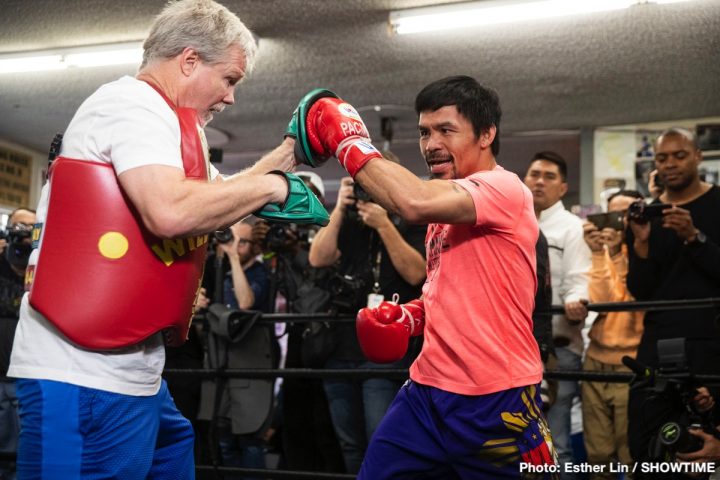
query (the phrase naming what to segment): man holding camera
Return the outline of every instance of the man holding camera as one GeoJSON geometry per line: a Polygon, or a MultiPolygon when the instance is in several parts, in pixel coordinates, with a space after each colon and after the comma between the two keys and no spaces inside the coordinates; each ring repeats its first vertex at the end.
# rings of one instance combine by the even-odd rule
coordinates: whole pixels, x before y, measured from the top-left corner
{"type": "MultiPolygon", "coordinates": [[[[369,199],[366,193],[349,176],[341,180],[337,203],[331,215],[329,224],[318,232],[310,248],[310,264],[316,267],[325,267],[339,262],[338,273],[333,286],[333,301],[341,313],[354,313],[362,307],[376,307],[383,299],[390,300],[396,294],[402,303],[419,296],[422,283],[425,278],[425,260],[423,256],[425,231],[425,225],[409,225],[392,216],[382,207],[369,199]]],[[[397,392],[399,385],[394,380],[378,379],[363,380],[360,387],[354,382],[341,379],[327,379],[324,383],[334,427],[341,445],[348,473],[357,473],[362,462],[367,444],[397,392]]],[[[359,346],[354,326],[339,326],[339,343],[324,368],[381,368],[365,360],[359,346]]],[[[399,361],[386,367],[400,368],[408,366],[408,362],[399,361]]]]}
{"type": "MultiPolygon", "coordinates": [[[[655,162],[659,177],[665,187],[664,191],[650,206],[660,205],[655,210],[631,209],[627,241],[629,256],[628,289],[639,300],[680,300],[716,297],[720,296],[720,224],[717,220],[720,209],[720,188],[700,180],[699,171],[702,156],[693,133],[681,128],[672,128],[660,134],[655,145],[655,162]]],[[[658,367],[658,340],[684,337],[688,365],[692,374],[720,374],[720,327],[717,321],[717,311],[712,308],[690,308],[681,310],[650,311],[645,314],[645,328],[638,350],[637,359],[640,364],[650,367],[658,367]]],[[[653,397],[651,392],[634,388],[630,394],[629,417],[629,443],[631,455],[635,461],[648,460],[648,448],[663,422],[675,419],[682,413],[677,405],[653,397]]],[[[717,398],[717,390],[711,388],[712,397],[717,398]]]]}
{"type": "MultiPolygon", "coordinates": [[[[223,395],[228,401],[220,415],[224,418],[219,429],[221,455],[225,466],[248,468],[265,468],[264,443],[262,439],[268,428],[273,401],[273,383],[265,379],[228,379],[223,395]]],[[[231,310],[250,310],[268,312],[270,284],[268,272],[264,264],[257,260],[257,251],[252,235],[252,224],[242,221],[230,226],[231,238],[227,241],[217,243],[216,254],[227,259],[228,271],[223,268],[222,285],[214,287],[222,289],[222,303],[231,310]]],[[[212,339],[213,352],[224,352],[228,358],[224,364],[228,368],[272,368],[277,366],[277,342],[272,327],[254,324],[241,338],[227,337],[221,334],[212,339]]]]}
{"type": "MultiPolygon", "coordinates": [[[[18,319],[20,304],[25,291],[25,276],[32,244],[31,233],[36,220],[35,211],[24,208],[19,208],[10,213],[4,237],[5,247],[0,254],[0,453],[16,453],[19,430],[18,405],[14,380],[6,376],[10,361],[10,355],[18,319]]],[[[14,466],[8,465],[3,461],[0,465],[0,478],[14,478],[14,466]]]]}
{"type": "MultiPolygon", "coordinates": [[[[628,266],[628,254],[623,242],[624,222],[605,222],[609,215],[625,213],[632,202],[644,199],[639,192],[632,190],[621,190],[607,198],[608,213],[589,217],[583,226],[585,241],[592,253],[592,264],[588,286],[590,302],[597,303],[630,301],[634,300],[627,290],[626,281],[628,266]]],[[[583,381],[581,387],[584,439],[589,463],[596,465],[609,465],[612,461],[627,465],[631,463],[627,439],[627,414],[629,389],[627,384],[583,381]]],[[[595,319],[589,333],[590,340],[583,364],[583,370],[609,372],[627,372],[631,371],[621,362],[624,355],[635,358],[643,327],[643,311],[629,312],[609,312],[601,314],[595,319]]],[[[617,474],[609,472],[609,466],[603,472],[590,474],[593,480],[616,478],[617,474]]]]}
{"type": "Polygon", "coordinates": [[[269,280],[267,269],[262,263],[256,260],[257,255],[252,234],[252,225],[245,222],[238,222],[230,228],[233,235],[231,242],[220,243],[217,248],[228,260],[230,268],[223,283],[223,302],[231,308],[246,310],[270,311],[268,304],[269,280]]]}
{"type": "MultiPolygon", "coordinates": [[[[327,313],[330,308],[330,296],[327,283],[334,273],[334,268],[314,268],[308,263],[309,249],[317,230],[316,226],[273,224],[260,220],[255,222],[252,233],[255,243],[262,248],[264,257],[271,273],[271,300],[277,313],[295,313],[302,314],[327,313]]],[[[345,468],[339,444],[333,428],[322,380],[305,378],[283,378],[278,402],[280,409],[276,416],[285,466],[291,470],[326,472],[343,472],[345,468]]],[[[323,349],[317,346],[332,343],[333,335],[323,322],[293,322],[283,324],[277,333],[282,347],[282,334],[286,332],[285,368],[319,368],[323,366],[323,349]]],[[[318,198],[321,203],[325,204],[325,184],[317,173],[305,170],[296,172],[298,176],[318,198]]]]}

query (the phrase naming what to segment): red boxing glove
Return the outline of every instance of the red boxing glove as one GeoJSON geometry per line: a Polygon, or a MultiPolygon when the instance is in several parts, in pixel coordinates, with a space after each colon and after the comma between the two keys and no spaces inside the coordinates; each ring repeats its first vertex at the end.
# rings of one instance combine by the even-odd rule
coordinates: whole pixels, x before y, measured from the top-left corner
{"type": "Polygon", "coordinates": [[[409,338],[422,334],[424,323],[424,305],[422,299],[417,299],[402,305],[392,302],[384,301],[376,308],[364,308],[359,311],[356,320],[356,330],[361,349],[368,360],[378,363],[390,363],[402,359],[407,351],[409,338]]]}
{"type": "Polygon", "coordinates": [[[319,98],[312,106],[307,113],[306,126],[307,136],[311,149],[321,157],[337,157],[341,164],[353,178],[362,167],[370,160],[374,158],[382,158],[381,153],[372,145],[368,131],[361,118],[353,106],[338,98],[331,97],[319,98]]]}

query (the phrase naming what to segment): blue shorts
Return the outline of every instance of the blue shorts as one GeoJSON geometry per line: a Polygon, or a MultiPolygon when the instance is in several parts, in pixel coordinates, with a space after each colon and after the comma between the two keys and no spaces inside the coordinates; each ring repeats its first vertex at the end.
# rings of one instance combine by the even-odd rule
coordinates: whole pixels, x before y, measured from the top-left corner
{"type": "Polygon", "coordinates": [[[190,422],[181,415],[175,406],[164,380],[158,393],[152,396],[128,396],[54,381],[21,379],[17,381],[21,428],[17,462],[18,480],[73,480],[116,479],[120,480],[155,479],[168,479],[179,480],[194,479],[195,471],[193,455],[194,435],[190,422]]]}
{"type": "Polygon", "coordinates": [[[372,438],[357,480],[445,479],[556,478],[554,471],[557,462],[548,426],[540,408],[539,389],[534,386],[515,388],[487,395],[471,396],[456,394],[408,381],[401,389],[372,438]],[[529,465],[549,466],[532,469],[529,465]]]}

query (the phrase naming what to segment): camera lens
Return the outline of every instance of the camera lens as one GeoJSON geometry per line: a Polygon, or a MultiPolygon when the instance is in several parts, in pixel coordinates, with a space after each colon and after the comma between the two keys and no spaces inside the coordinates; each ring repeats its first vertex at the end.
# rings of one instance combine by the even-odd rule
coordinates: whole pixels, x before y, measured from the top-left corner
{"type": "Polygon", "coordinates": [[[214,236],[217,241],[222,244],[231,242],[234,238],[232,230],[229,228],[225,229],[214,232],[214,236]]]}
{"type": "Polygon", "coordinates": [[[689,433],[687,426],[676,422],[666,422],[660,429],[660,441],[666,446],[673,451],[684,453],[694,452],[701,449],[703,445],[703,441],[689,433]]]}
{"type": "Polygon", "coordinates": [[[276,223],[271,225],[266,235],[265,241],[267,246],[271,249],[276,250],[281,248],[284,246],[286,239],[286,229],[284,225],[276,223]]]}
{"type": "Polygon", "coordinates": [[[645,213],[645,203],[641,200],[639,200],[629,205],[628,211],[628,215],[629,219],[639,224],[644,224],[648,222],[648,219],[645,213]]]}

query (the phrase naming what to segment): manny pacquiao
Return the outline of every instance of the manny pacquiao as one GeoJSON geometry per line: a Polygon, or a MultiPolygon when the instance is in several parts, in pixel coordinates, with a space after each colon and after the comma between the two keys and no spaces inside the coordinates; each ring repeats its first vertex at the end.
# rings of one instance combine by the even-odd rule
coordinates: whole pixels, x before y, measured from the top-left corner
{"type": "Polygon", "coordinates": [[[426,237],[427,275],[422,297],[402,305],[384,301],[376,308],[364,308],[357,314],[357,334],[365,355],[374,362],[392,362],[404,356],[410,335],[424,335],[423,350],[410,369],[410,380],[402,387],[371,441],[358,478],[368,480],[419,478],[465,479],[554,477],[557,466],[551,437],[541,409],[537,385],[543,376],[538,346],[533,338],[531,317],[536,286],[535,244],[539,234],[531,194],[516,175],[496,164],[499,147],[498,132],[501,111],[497,94],[466,75],[441,79],[426,86],[415,99],[421,150],[433,178],[425,182],[398,164],[384,160],[372,144],[364,124],[354,108],[325,89],[311,92],[301,102],[290,124],[297,137],[294,154],[307,164],[318,165],[333,155],[376,202],[412,223],[430,223],[426,237]]]}

